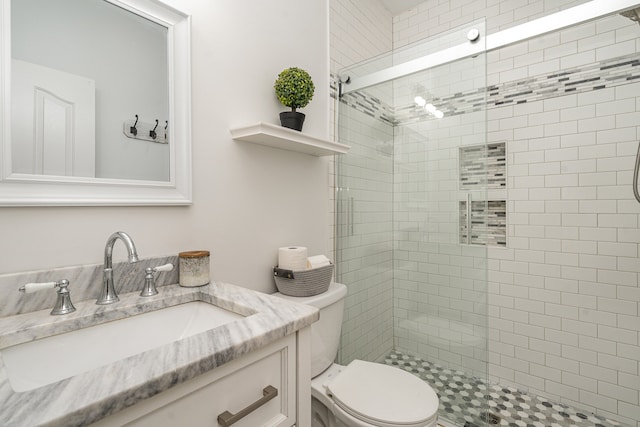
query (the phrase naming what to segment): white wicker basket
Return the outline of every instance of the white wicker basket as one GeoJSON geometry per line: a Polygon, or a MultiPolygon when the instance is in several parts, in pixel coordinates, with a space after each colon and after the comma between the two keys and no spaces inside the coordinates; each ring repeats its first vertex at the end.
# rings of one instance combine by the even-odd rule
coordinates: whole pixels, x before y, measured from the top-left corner
{"type": "Polygon", "coordinates": [[[285,295],[297,297],[304,297],[316,295],[327,291],[332,279],[334,264],[308,270],[299,271],[285,270],[274,266],[274,279],[279,292],[285,295]]]}

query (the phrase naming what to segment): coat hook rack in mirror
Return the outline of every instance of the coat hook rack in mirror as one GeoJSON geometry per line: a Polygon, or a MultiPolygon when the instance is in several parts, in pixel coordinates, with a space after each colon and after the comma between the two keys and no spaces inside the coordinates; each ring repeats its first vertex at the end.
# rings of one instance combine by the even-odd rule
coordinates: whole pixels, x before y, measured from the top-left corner
{"type": "Polygon", "coordinates": [[[165,121],[165,126],[158,130],[159,121],[155,118],[152,123],[139,120],[139,116],[136,114],[134,119],[126,120],[123,124],[123,132],[125,136],[132,139],[143,140],[161,144],[168,144],[168,121],[165,121]]]}

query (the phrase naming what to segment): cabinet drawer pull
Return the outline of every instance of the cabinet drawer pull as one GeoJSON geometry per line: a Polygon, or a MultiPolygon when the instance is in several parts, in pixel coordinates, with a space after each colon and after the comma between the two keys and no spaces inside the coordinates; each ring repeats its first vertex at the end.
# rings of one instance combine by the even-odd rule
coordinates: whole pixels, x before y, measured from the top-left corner
{"type": "Polygon", "coordinates": [[[217,419],[220,426],[225,427],[230,426],[240,420],[266,403],[274,398],[278,395],[278,390],[270,385],[263,389],[263,397],[251,404],[234,415],[228,411],[226,411],[219,415],[217,419]]]}

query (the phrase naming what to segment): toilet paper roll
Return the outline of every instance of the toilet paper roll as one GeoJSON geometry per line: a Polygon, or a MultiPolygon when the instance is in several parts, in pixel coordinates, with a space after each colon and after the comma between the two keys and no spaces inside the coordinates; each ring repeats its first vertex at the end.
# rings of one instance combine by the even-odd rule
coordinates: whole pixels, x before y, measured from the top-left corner
{"type": "Polygon", "coordinates": [[[326,266],[331,264],[330,259],[324,255],[315,255],[317,256],[312,256],[307,258],[307,268],[310,269],[322,267],[326,266]]]}
{"type": "Polygon", "coordinates": [[[282,269],[297,271],[307,270],[307,247],[298,246],[279,247],[278,267],[282,269]]]}

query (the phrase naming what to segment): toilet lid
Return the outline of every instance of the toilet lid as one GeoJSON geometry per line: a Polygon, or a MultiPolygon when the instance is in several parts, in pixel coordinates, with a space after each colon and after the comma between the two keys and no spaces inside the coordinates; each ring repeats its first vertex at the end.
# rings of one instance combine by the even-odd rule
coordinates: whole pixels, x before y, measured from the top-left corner
{"type": "Polygon", "coordinates": [[[354,360],[339,374],[327,384],[327,391],[332,397],[335,403],[346,412],[355,417],[376,426],[422,426],[435,417],[439,402],[437,395],[429,385],[415,376],[403,370],[390,366],[376,363],[354,360]]]}

